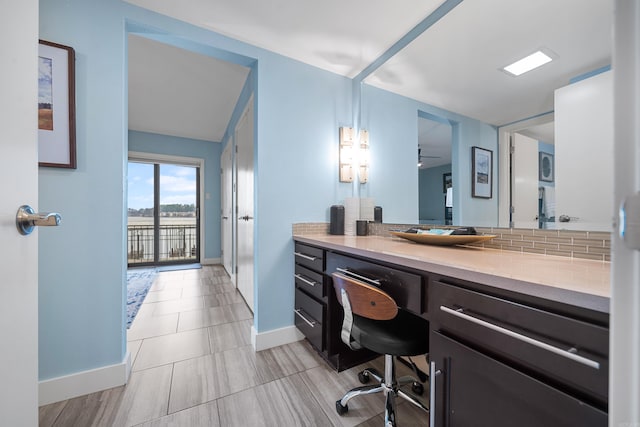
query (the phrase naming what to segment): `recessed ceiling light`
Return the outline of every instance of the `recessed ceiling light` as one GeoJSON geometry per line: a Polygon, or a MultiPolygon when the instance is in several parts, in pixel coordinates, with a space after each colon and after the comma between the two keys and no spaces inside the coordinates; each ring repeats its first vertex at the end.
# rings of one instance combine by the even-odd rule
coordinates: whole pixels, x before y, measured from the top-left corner
{"type": "Polygon", "coordinates": [[[521,75],[525,73],[541,66],[547,63],[553,61],[551,57],[543,52],[539,50],[534,53],[503,68],[503,70],[512,75],[517,76],[521,75]]]}

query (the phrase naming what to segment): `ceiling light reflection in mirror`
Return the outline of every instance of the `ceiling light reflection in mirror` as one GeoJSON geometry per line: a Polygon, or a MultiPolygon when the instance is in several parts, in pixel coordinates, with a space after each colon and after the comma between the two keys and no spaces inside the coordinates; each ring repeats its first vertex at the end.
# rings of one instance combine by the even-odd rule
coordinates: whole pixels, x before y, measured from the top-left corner
{"type": "Polygon", "coordinates": [[[533,2],[517,2],[506,0],[475,0],[464,1],[365,79],[365,83],[496,126],[507,124],[553,110],[553,90],[566,85],[573,77],[610,64],[611,58],[611,2],[599,0],[541,0],[533,2]],[[541,47],[546,47],[559,59],[523,75],[518,79],[500,70],[504,65],[517,61],[541,47]]]}

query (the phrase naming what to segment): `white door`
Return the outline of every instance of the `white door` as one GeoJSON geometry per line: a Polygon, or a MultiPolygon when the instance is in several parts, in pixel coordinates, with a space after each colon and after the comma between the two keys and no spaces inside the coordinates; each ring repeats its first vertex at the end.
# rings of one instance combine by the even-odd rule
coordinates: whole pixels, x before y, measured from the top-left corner
{"type": "Polygon", "coordinates": [[[555,90],[555,154],[556,219],[561,215],[569,216],[570,221],[561,223],[562,229],[602,231],[611,231],[613,200],[611,193],[613,186],[613,175],[605,171],[612,171],[613,159],[614,118],[613,107],[613,79],[612,72],[606,72],[555,90]]]}
{"type": "Polygon", "coordinates": [[[237,245],[237,287],[250,309],[254,311],[254,266],[253,262],[254,246],[254,172],[253,163],[254,159],[253,152],[254,148],[253,139],[253,98],[251,98],[245,111],[236,128],[237,164],[237,245]]]}
{"type": "Polygon", "coordinates": [[[0,180],[2,187],[0,202],[0,309],[0,340],[2,347],[0,354],[0,424],[8,426],[38,426],[38,230],[28,236],[19,235],[15,225],[15,216],[20,205],[27,204],[38,210],[37,131],[38,31],[38,0],[24,0],[6,5],[0,19],[0,34],[3,40],[10,41],[2,44],[3,69],[0,85],[0,180]]]}
{"type": "Polygon", "coordinates": [[[230,140],[223,151],[221,158],[221,228],[222,250],[222,262],[225,269],[230,276],[233,283],[235,283],[235,278],[233,250],[233,225],[234,221],[233,206],[233,190],[234,186],[233,179],[233,166],[232,149],[233,145],[230,140]]]}
{"type": "MultiPolygon", "coordinates": [[[[629,249],[615,232],[612,238],[612,280],[610,356],[609,426],[640,426],[640,250],[629,249]]],[[[614,205],[619,206],[624,199],[640,191],[640,109],[640,2],[617,0],[616,5],[613,61],[615,110],[614,205]]],[[[632,220],[640,223],[640,214],[636,212],[632,220]]]]}
{"type": "Polygon", "coordinates": [[[513,161],[512,165],[514,171],[512,189],[513,187],[512,201],[513,209],[513,226],[517,228],[538,228],[538,141],[532,138],[516,133],[513,136],[514,149],[512,156],[513,161]]]}

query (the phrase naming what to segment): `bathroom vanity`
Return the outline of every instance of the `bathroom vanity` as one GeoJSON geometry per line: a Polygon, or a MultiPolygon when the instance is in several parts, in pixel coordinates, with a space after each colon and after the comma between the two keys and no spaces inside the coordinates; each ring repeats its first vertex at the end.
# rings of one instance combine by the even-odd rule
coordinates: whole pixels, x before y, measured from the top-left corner
{"type": "Polygon", "coordinates": [[[608,262],[575,259],[462,246],[442,247],[422,245],[390,237],[372,236],[295,235],[295,297],[296,324],[326,361],[339,371],[373,356],[366,352],[353,352],[340,342],[342,312],[332,288],[331,275],[334,271],[347,270],[379,286],[394,297],[397,303],[429,320],[430,351],[429,358],[431,377],[430,385],[433,425],[440,426],[490,425],[495,426],[535,426],[546,425],[605,426],[607,422],[608,390],[608,361],[610,266],[608,262]]]}

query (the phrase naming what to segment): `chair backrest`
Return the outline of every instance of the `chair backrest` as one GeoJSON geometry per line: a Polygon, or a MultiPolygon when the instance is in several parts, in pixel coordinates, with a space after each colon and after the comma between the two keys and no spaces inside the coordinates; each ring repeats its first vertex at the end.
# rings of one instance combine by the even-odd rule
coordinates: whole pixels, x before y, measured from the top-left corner
{"type": "Polygon", "coordinates": [[[342,304],[342,289],[346,292],[353,313],[360,316],[375,320],[388,320],[392,319],[397,315],[398,309],[396,302],[390,295],[374,286],[358,280],[336,272],[332,274],[334,287],[338,301],[342,304]]]}

